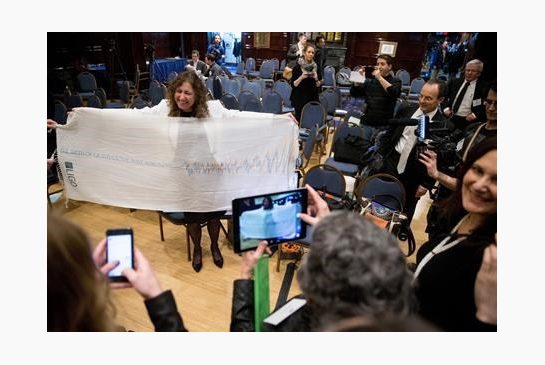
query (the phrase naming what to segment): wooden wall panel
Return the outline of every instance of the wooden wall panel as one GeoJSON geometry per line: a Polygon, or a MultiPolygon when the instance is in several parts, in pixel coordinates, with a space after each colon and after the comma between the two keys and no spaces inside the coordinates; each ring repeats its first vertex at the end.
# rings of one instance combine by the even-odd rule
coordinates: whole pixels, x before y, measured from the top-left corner
{"type": "Polygon", "coordinates": [[[357,65],[375,65],[378,54],[380,41],[389,41],[398,43],[393,65],[394,72],[400,68],[404,68],[411,74],[411,78],[419,77],[420,73],[425,55],[427,46],[428,33],[406,32],[380,32],[374,33],[360,32],[348,33],[347,43],[348,47],[347,56],[345,64],[352,68],[357,65]]]}
{"type": "Polygon", "coordinates": [[[256,70],[261,65],[262,61],[267,59],[276,58],[280,61],[286,58],[287,52],[290,44],[289,41],[289,33],[285,32],[270,32],[270,48],[254,48],[254,33],[250,32],[243,32],[241,41],[242,43],[242,59],[245,60],[250,57],[254,58],[256,61],[256,70]]]}

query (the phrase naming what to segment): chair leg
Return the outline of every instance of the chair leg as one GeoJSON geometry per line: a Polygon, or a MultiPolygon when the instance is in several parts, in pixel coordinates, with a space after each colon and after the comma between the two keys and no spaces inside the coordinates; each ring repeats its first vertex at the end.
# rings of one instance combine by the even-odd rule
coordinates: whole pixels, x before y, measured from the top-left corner
{"type": "Polygon", "coordinates": [[[276,272],[279,272],[280,267],[281,253],[281,248],[279,245],[277,252],[277,257],[276,272]]]}
{"type": "Polygon", "coordinates": [[[159,221],[160,231],[161,241],[165,241],[164,240],[163,226],[161,214],[158,211],[159,221]]]}
{"type": "Polygon", "coordinates": [[[191,243],[188,226],[186,225],[184,225],[186,229],[186,235],[187,251],[188,261],[191,261],[191,243]]]}

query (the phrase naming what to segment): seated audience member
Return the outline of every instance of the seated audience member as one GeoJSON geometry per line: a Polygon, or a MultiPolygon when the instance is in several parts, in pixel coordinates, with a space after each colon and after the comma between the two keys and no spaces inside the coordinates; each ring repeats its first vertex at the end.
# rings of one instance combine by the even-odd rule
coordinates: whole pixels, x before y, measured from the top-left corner
{"type": "Polygon", "coordinates": [[[128,283],[108,283],[107,274],[120,263],[106,263],[106,242],[104,238],[93,250],[85,233],[80,227],[59,216],[50,213],[47,224],[47,331],[114,331],[122,329],[113,322],[115,312],[110,295],[110,288],[133,287],[144,299],[147,311],[156,331],[186,331],[171,291],[163,291],[148,261],[139,250],[135,247],[134,258],[135,269],[124,269],[123,275],[128,279],[128,283]]]}
{"type": "MultiPolygon", "coordinates": [[[[373,223],[352,212],[338,211],[330,214],[326,204],[312,188],[308,187],[309,191],[309,211],[312,215],[300,214],[307,223],[321,221],[314,226],[312,250],[303,256],[303,261],[297,273],[298,283],[307,302],[304,306],[275,327],[267,325],[266,330],[279,331],[315,331],[342,319],[357,316],[362,316],[379,320],[384,317],[395,316],[403,318],[411,314],[413,307],[412,276],[408,270],[397,240],[389,233],[376,227],[373,223]]],[[[241,279],[235,280],[232,306],[231,331],[254,331],[253,281],[251,277],[251,271],[266,248],[266,242],[262,241],[256,251],[246,252],[243,257],[241,279]]]]}
{"type": "MultiPolygon", "coordinates": [[[[469,152],[458,173],[458,182],[455,193],[445,203],[443,211],[449,222],[449,230],[441,233],[421,246],[417,253],[417,267],[415,273],[416,292],[419,305],[419,313],[425,319],[446,331],[475,331],[496,330],[495,317],[492,323],[487,323],[492,316],[477,316],[479,308],[485,309],[487,303],[482,302],[483,287],[479,281],[478,273],[481,266],[486,270],[492,260],[488,260],[483,254],[489,246],[495,244],[495,236],[497,229],[497,150],[495,137],[490,137],[475,145],[469,152]]],[[[493,296],[494,304],[487,304],[495,307],[495,295],[493,296]]]]}
{"type": "Polygon", "coordinates": [[[207,71],[205,72],[204,76],[208,77],[219,76],[223,74],[224,73],[222,69],[219,64],[216,63],[216,58],[214,54],[208,53],[205,57],[205,62],[208,67],[207,71]]]}
{"type": "Polygon", "coordinates": [[[443,113],[454,123],[456,128],[463,131],[470,123],[480,122],[484,122],[485,118],[485,112],[482,97],[486,88],[484,82],[479,79],[483,69],[483,62],[477,59],[469,61],[465,66],[464,78],[450,79],[447,85],[447,97],[444,104],[443,113]]]}
{"type": "Polygon", "coordinates": [[[206,63],[200,60],[199,57],[200,56],[199,51],[193,49],[192,54],[191,61],[187,64],[197,71],[199,71],[203,75],[207,72],[207,67],[206,63]]]}
{"type": "MultiPolygon", "coordinates": [[[[434,199],[435,201],[428,212],[426,231],[429,235],[430,240],[438,232],[442,230],[443,222],[439,221],[440,210],[439,205],[449,197],[456,188],[457,180],[455,176],[456,171],[443,171],[438,168],[438,157],[436,152],[428,150],[419,156],[419,161],[424,164],[429,176],[440,183],[439,187],[434,199]]],[[[475,145],[484,139],[490,137],[495,137],[497,134],[497,88],[496,83],[492,83],[486,95],[485,101],[486,123],[473,123],[464,130],[464,136],[457,145],[462,147],[458,149],[458,157],[460,162],[466,159],[469,150],[475,145]]]]}

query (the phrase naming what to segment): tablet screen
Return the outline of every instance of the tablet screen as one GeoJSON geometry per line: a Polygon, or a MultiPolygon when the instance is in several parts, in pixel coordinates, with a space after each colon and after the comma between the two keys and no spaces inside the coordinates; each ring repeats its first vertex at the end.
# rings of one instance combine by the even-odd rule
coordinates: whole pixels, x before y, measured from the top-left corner
{"type": "Polygon", "coordinates": [[[234,249],[236,253],[255,249],[261,240],[267,240],[269,245],[273,245],[283,242],[297,240],[306,236],[306,225],[299,217],[299,213],[307,211],[307,189],[298,189],[274,193],[235,199],[232,203],[234,236],[234,249]]]}

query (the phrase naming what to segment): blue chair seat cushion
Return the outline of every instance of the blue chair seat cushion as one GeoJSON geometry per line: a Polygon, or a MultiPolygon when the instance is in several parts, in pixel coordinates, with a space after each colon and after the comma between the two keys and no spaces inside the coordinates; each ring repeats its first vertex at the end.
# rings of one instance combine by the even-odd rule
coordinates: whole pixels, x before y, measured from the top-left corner
{"type": "Polygon", "coordinates": [[[342,162],[336,161],[331,157],[325,161],[325,165],[329,165],[334,167],[341,171],[343,174],[347,175],[354,176],[357,174],[358,170],[358,165],[342,162]]]}

